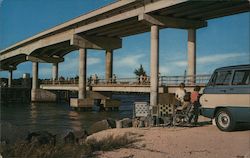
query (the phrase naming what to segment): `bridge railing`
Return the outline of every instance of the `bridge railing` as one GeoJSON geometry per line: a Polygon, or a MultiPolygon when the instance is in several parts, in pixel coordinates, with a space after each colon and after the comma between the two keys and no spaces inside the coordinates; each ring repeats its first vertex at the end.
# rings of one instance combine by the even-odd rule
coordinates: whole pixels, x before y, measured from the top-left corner
{"type": "MultiPolygon", "coordinates": [[[[193,85],[194,82],[196,86],[197,85],[203,85],[207,84],[209,80],[211,75],[206,75],[208,74],[204,75],[186,76],[160,76],[159,79],[159,86],[175,86],[180,84],[181,83],[185,83],[185,85],[193,85]]],[[[140,86],[150,85],[150,77],[148,76],[143,76],[145,77],[125,78],[118,78],[106,80],[107,79],[94,79],[96,80],[90,79],[87,80],[87,85],[96,86],[103,86],[101,85],[109,86],[107,85],[114,86],[125,85],[129,86],[129,85],[133,86],[137,85],[138,86],[142,85],[140,86]]],[[[42,84],[49,84],[60,85],[73,84],[77,85],[78,83],[78,79],[74,79],[72,80],[58,80],[54,81],[48,80],[44,80],[43,79],[42,84]]]]}
{"type": "Polygon", "coordinates": [[[179,85],[180,83],[184,83],[186,85],[194,85],[192,84],[199,85],[206,85],[208,82],[211,76],[210,74],[203,74],[205,75],[185,76],[161,76],[159,79],[159,85],[164,85],[168,86],[175,85],[179,85]]]}

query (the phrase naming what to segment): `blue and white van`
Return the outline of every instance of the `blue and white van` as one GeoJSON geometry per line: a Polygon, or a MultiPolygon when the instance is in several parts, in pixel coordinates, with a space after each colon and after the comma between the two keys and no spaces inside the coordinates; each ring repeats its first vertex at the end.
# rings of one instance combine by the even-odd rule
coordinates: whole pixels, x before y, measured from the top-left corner
{"type": "Polygon", "coordinates": [[[200,102],[202,106],[201,113],[204,116],[215,120],[217,126],[220,130],[225,131],[233,131],[238,123],[250,122],[250,64],[248,65],[241,65],[225,67],[219,68],[215,70],[207,86],[206,86],[200,99],[200,102]]]}

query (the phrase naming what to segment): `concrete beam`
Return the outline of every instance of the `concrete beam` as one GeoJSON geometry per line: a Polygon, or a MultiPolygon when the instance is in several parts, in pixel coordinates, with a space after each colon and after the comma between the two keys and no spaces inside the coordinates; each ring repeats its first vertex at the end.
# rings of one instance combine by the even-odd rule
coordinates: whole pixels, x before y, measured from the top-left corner
{"type": "Polygon", "coordinates": [[[36,101],[37,91],[38,87],[39,89],[38,84],[38,62],[32,62],[32,84],[31,97],[31,101],[36,101]]]}
{"type": "Polygon", "coordinates": [[[9,72],[8,83],[8,87],[11,87],[12,86],[13,72],[11,69],[9,72]]]}
{"type": "Polygon", "coordinates": [[[64,60],[64,58],[56,57],[51,57],[41,56],[37,57],[31,56],[26,56],[26,60],[32,61],[32,62],[47,63],[57,63],[65,61],[64,60]]]}
{"type": "Polygon", "coordinates": [[[195,84],[196,67],[196,30],[194,29],[189,29],[188,32],[188,71],[187,69],[188,76],[194,76],[192,77],[191,78],[191,84],[195,84]]]}
{"type": "Polygon", "coordinates": [[[157,106],[158,104],[158,87],[159,75],[158,77],[159,71],[159,28],[157,25],[153,25],[152,27],[151,25],[151,46],[150,63],[150,106],[157,106]]]}
{"type": "Polygon", "coordinates": [[[111,50],[106,50],[106,68],[105,77],[106,81],[108,81],[112,78],[113,72],[113,51],[111,50]]]}
{"type": "Polygon", "coordinates": [[[205,21],[193,20],[177,18],[162,16],[156,15],[142,14],[138,16],[138,20],[143,22],[151,26],[154,25],[163,26],[161,27],[178,28],[182,29],[197,28],[205,27],[207,26],[207,22],[205,21]]]}
{"type": "Polygon", "coordinates": [[[78,99],[85,99],[86,97],[86,82],[87,66],[87,50],[85,49],[80,48],[79,51],[79,84],[78,99]]]}
{"type": "Polygon", "coordinates": [[[103,49],[107,50],[111,50],[121,48],[122,46],[122,40],[119,38],[104,37],[98,36],[87,36],[73,35],[70,42],[71,45],[77,46],[81,48],[92,49],[99,49],[103,50],[103,49]]]}
{"type": "Polygon", "coordinates": [[[0,71],[13,71],[17,69],[16,66],[11,66],[13,65],[6,66],[1,64],[0,69],[0,71]]]}
{"type": "Polygon", "coordinates": [[[52,66],[52,77],[53,85],[57,79],[58,81],[58,63],[53,63],[52,66]]]}

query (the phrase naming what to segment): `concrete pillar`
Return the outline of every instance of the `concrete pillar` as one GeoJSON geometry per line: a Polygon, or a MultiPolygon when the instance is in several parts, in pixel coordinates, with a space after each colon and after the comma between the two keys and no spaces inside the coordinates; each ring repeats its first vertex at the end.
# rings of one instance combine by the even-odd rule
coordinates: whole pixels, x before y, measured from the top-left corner
{"type": "Polygon", "coordinates": [[[31,101],[36,101],[36,95],[38,87],[38,62],[33,62],[32,65],[32,88],[31,97],[31,101]]]}
{"type": "Polygon", "coordinates": [[[159,105],[158,104],[158,81],[159,75],[158,77],[159,71],[159,30],[158,26],[154,25],[152,26],[151,27],[151,49],[150,66],[150,105],[153,106],[159,105]]]}
{"type": "Polygon", "coordinates": [[[13,72],[12,70],[9,70],[8,84],[8,87],[11,87],[12,86],[13,72]]]}
{"type": "Polygon", "coordinates": [[[113,71],[113,51],[111,50],[106,50],[106,70],[105,77],[107,81],[110,81],[111,77],[112,79],[113,71]]]}
{"type": "Polygon", "coordinates": [[[83,48],[79,49],[79,86],[78,99],[82,99],[86,98],[86,66],[87,62],[86,64],[87,60],[86,62],[87,54],[87,50],[85,49],[81,49],[83,48]]]}
{"type": "Polygon", "coordinates": [[[52,66],[52,77],[53,85],[57,79],[58,81],[58,63],[53,63],[52,66]]]}
{"type": "Polygon", "coordinates": [[[193,76],[190,79],[191,84],[195,84],[196,67],[196,30],[194,29],[189,29],[188,32],[188,65],[187,72],[188,76],[193,76]]]}

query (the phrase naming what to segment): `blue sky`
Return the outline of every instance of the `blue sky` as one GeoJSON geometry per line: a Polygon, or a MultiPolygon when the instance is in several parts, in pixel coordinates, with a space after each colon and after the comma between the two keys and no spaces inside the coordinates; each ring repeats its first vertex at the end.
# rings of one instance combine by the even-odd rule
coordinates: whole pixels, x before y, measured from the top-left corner
{"type": "MultiPolygon", "coordinates": [[[[0,48],[1,50],[19,41],[27,38],[61,23],[113,2],[113,0],[24,0],[0,0],[0,48]]],[[[197,30],[197,74],[208,74],[218,67],[239,64],[250,64],[249,39],[250,17],[249,13],[235,15],[208,21],[208,27],[197,30]]],[[[133,70],[141,64],[142,64],[149,76],[150,72],[149,66],[150,62],[150,33],[146,33],[123,38],[123,48],[114,51],[114,73],[119,77],[134,77],[133,70]]],[[[178,29],[164,29],[160,31],[160,71],[162,75],[183,75],[187,65],[187,31],[178,29]]],[[[97,73],[100,77],[105,75],[105,55],[104,51],[88,50],[88,75],[97,73]]],[[[59,76],[72,77],[78,75],[78,52],[74,51],[65,56],[65,62],[59,64],[59,76]]],[[[26,62],[19,65],[16,71],[14,71],[14,78],[19,78],[24,73],[32,73],[31,62],[26,62]]],[[[51,64],[39,64],[39,78],[51,78],[51,64]]],[[[1,77],[7,77],[8,72],[0,72],[1,77]]]]}

